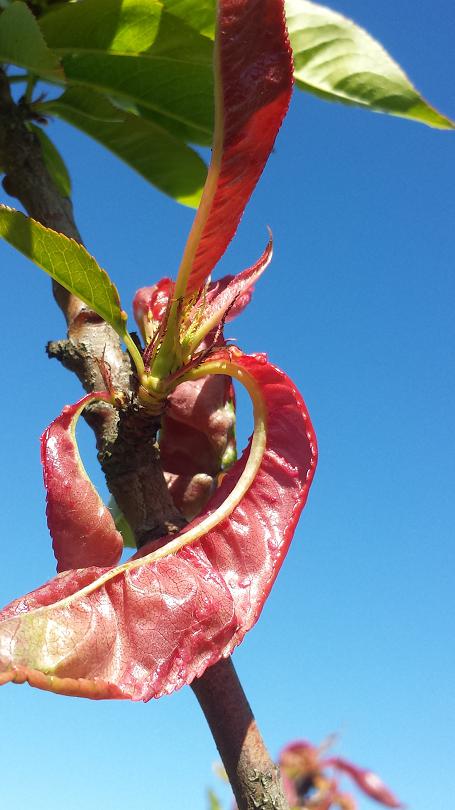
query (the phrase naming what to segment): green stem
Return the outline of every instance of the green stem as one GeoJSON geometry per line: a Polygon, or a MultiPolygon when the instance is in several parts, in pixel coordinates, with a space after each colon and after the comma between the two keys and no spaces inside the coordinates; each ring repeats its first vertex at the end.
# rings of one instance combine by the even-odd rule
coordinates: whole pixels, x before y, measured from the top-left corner
{"type": "Polygon", "coordinates": [[[145,373],[145,369],[143,360],[139,350],[132,338],[130,334],[125,330],[125,332],[122,336],[125,344],[132,358],[140,379],[145,373]]]}
{"type": "Polygon", "coordinates": [[[24,94],[24,98],[27,104],[30,104],[32,101],[33,91],[37,82],[37,78],[33,75],[29,74],[27,77],[27,84],[26,89],[24,94]]]}

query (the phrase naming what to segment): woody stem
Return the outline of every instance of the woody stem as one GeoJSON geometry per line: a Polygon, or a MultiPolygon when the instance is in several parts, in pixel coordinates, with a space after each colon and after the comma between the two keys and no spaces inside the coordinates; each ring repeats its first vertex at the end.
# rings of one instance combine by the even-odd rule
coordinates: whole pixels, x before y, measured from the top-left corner
{"type": "Polygon", "coordinates": [[[193,682],[192,688],[204,713],[222,760],[240,810],[288,810],[288,805],[284,795],[279,770],[272,760],[266,748],[250,706],[236,672],[232,660],[228,658],[222,660],[207,670],[201,677],[193,682]]]}

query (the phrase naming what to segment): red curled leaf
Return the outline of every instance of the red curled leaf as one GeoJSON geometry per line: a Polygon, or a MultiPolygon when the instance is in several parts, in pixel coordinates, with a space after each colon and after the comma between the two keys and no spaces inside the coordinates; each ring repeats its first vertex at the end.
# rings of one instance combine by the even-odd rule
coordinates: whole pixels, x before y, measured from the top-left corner
{"type": "Polygon", "coordinates": [[[109,394],[95,393],[86,396],[74,405],[65,407],[60,415],[47,429],[41,437],[41,459],[43,467],[44,482],[47,493],[47,522],[52,537],[58,572],[76,568],[85,568],[91,566],[113,566],[119,561],[123,548],[123,541],[110,513],[103,503],[87,475],[78,452],[75,435],[75,427],[80,414],[87,405],[98,400],[110,401],[109,394]]]}
{"type": "Polygon", "coordinates": [[[133,310],[135,319],[140,329],[144,339],[150,338],[165,314],[168,306],[169,300],[173,294],[175,284],[170,278],[163,278],[156,285],[140,288],[136,293],[133,300],[133,310]]]}
{"type": "Polygon", "coordinates": [[[222,0],[218,5],[215,69],[216,91],[216,120],[212,159],[201,202],[185,250],[176,284],[177,297],[189,294],[200,289],[225,251],[235,233],[240,219],[273,147],[277,134],[288,108],[292,88],[293,74],[292,53],[286,30],[283,0],[222,0]]]}
{"type": "Polygon", "coordinates": [[[189,330],[189,336],[186,343],[187,351],[193,352],[202,340],[224,320],[229,322],[239,315],[251,301],[254,286],[271,261],[273,253],[273,244],[271,234],[267,246],[259,260],[252,266],[234,276],[228,275],[213,283],[209,283],[203,304],[203,316],[198,320],[198,310],[201,305],[198,301],[188,319],[196,321],[197,325],[193,330],[189,330]]]}
{"type": "Polygon", "coordinates": [[[176,474],[164,472],[169,492],[175,505],[188,521],[192,520],[200,513],[207,503],[213,493],[215,486],[213,476],[203,473],[196,473],[192,475],[176,474]]]}
{"type": "Polygon", "coordinates": [[[236,459],[234,390],[229,377],[218,375],[185,382],[178,386],[168,399],[167,407],[163,416],[159,443],[162,463],[167,479],[170,493],[174,503],[189,521],[198,515],[215,489],[218,475],[236,459]]]}
{"type": "Polygon", "coordinates": [[[28,682],[43,688],[91,697],[121,697],[146,700],[170,692],[193,680],[222,657],[230,654],[257,620],[286,553],[312,480],[317,456],[315,436],[304,403],[291,381],[261,355],[244,356],[237,350],[224,350],[193,373],[196,377],[218,374],[234,376],[246,386],[254,404],[255,430],[250,447],[227,474],[205,513],[169,542],[151,553],[145,548],[130,562],[109,570],[96,568],[67,572],[2,610],[0,619],[0,681],[28,682]]]}
{"type": "Polygon", "coordinates": [[[400,808],[404,806],[391,792],[376,773],[359,767],[340,757],[332,757],[321,762],[321,767],[325,767],[330,766],[350,776],[356,784],[367,796],[388,807],[395,808],[400,808]]]}

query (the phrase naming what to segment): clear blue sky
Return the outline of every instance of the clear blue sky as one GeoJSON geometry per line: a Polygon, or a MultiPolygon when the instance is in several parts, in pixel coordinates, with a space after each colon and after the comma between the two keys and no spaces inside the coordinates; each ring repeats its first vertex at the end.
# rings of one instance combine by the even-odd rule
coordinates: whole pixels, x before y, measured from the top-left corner
{"type": "MultiPolygon", "coordinates": [[[[455,134],[436,132],[421,125],[319,102],[297,92],[275,151],[220,271],[236,272],[255,260],[265,243],[267,223],[274,229],[275,261],[258,286],[251,309],[228,331],[246,351],[264,351],[294,379],[307,401],[319,439],[320,463],[309,501],[283,570],[258,624],[235,654],[235,662],[272,753],[294,737],[305,737],[317,742],[330,732],[340,731],[339,753],[377,770],[412,810],[447,807],[454,792],[453,616],[455,450],[454,445],[454,168],[455,134]]],[[[190,688],[146,705],[60,698],[21,686],[0,689],[1,806],[45,810],[124,810],[204,810],[206,786],[217,783],[210,766],[218,757],[190,688]]],[[[38,441],[41,432],[64,404],[80,397],[77,381],[43,354],[46,340],[63,336],[63,320],[50,298],[48,279],[4,245],[0,245],[3,291],[2,508],[3,540],[0,549],[0,600],[2,605],[51,577],[55,569],[46,525],[38,441]]],[[[72,170],[76,216],[87,245],[117,282],[125,306],[138,287],[175,272],[193,214],[166,199],[88,139],[61,124],[49,128],[72,170]]],[[[445,113],[455,118],[453,24],[453,3],[448,0],[333,0],[332,5],[368,28],[402,64],[423,94],[445,113]]],[[[79,433],[88,468],[95,470],[92,440],[85,425],[79,433]]]]}

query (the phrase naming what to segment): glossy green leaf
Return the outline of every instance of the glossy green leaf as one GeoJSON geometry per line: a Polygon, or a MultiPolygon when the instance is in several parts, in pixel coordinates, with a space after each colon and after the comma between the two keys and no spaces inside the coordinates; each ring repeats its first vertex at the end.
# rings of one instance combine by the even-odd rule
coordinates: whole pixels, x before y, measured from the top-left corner
{"type": "Polygon", "coordinates": [[[199,30],[173,14],[163,10],[158,33],[153,44],[146,52],[150,57],[163,56],[184,62],[199,64],[205,64],[213,71],[213,41],[208,37],[203,35],[199,30]]]}
{"type": "Polygon", "coordinates": [[[50,112],[75,126],[99,142],[123,160],[146,179],[162,191],[183,204],[194,207],[198,205],[207,172],[204,162],[190,147],[175,138],[155,123],[122,110],[115,106],[105,97],[87,88],[70,88],[57,99],[39,106],[43,112],[50,112]]]}
{"type": "Polygon", "coordinates": [[[47,169],[60,193],[65,197],[71,197],[71,179],[65,163],[55,145],[42,128],[33,124],[29,124],[30,128],[35,134],[39,140],[41,145],[42,155],[47,169]]]}
{"type": "Polygon", "coordinates": [[[162,114],[148,108],[138,105],[136,109],[138,114],[142,117],[154,123],[164,129],[180,141],[191,144],[195,144],[203,146],[212,146],[213,135],[206,129],[201,129],[184,123],[170,116],[162,114]]]}
{"type": "Polygon", "coordinates": [[[18,1],[9,6],[0,15],[0,62],[17,65],[45,77],[57,79],[64,78],[57,57],[47,46],[39,27],[33,15],[25,3],[18,1]]]}
{"type": "Polygon", "coordinates": [[[213,85],[211,65],[164,57],[120,55],[103,53],[74,53],[63,57],[63,63],[66,75],[70,82],[119,97],[136,104],[148,107],[189,126],[211,133],[213,122],[213,85]]]}
{"type": "Polygon", "coordinates": [[[215,18],[216,0],[183,0],[162,0],[164,8],[173,15],[183,20],[190,25],[193,29],[214,40],[215,28],[215,18]]]}
{"type": "MultiPolygon", "coordinates": [[[[128,36],[127,17],[119,15],[117,20],[113,12],[113,0],[101,0],[102,6],[110,9],[106,19],[112,17],[111,32],[108,37],[94,26],[94,33],[87,32],[80,22],[86,4],[96,17],[99,0],[84,0],[84,3],[70,5],[48,15],[42,21],[43,30],[60,54],[68,84],[88,87],[116,99],[122,107],[126,105],[133,108],[141,115],[144,108],[150,111],[150,116],[161,116],[162,120],[153,121],[183,141],[182,131],[197,134],[190,139],[200,143],[210,143],[213,123],[213,71],[212,66],[213,42],[180,17],[163,10],[159,18],[159,26],[149,30],[142,38],[135,34],[128,36]],[[73,14],[77,24],[71,26],[68,21],[73,14]],[[57,25],[60,19],[68,24],[57,25]]],[[[115,0],[122,7],[136,10],[135,23],[139,24],[145,0],[115,0]]],[[[155,9],[159,6],[155,0],[151,4],[155,9]]]]}
{"type": "Polygon", "coordinates": [[[95,259],[79,243],[45,227],[22,213],[0,205],[0,236],[30,259],[60,284],[78,297],[113,327],[121,337],[125,337],[125,316],[122,312],[117,290],[104,270],[100,268],[95,259]]]}
{"type": "Polygon", "coordinates": [[[139,53],[148,49],[154,42],[159,26],[162,8],[161,0],[85,0],[80,3],[70,3],[50,12],[40,19],[40,27],[49,45],[59,50],[98,50],[122,53],[139,53]]]}
{"type": "Polygon", "coordinates": [[[337,12],[308,0],[286,0],[286,14],[290,38],[294,53],[296,85],[300,88],[327,100],[363,107],[418,121],[437,128],[454,129],[454,123],[431,107],[414,88],[401,68],[391,58],[381,45],[364,30],[337,12]]]}

